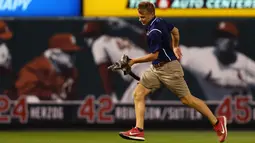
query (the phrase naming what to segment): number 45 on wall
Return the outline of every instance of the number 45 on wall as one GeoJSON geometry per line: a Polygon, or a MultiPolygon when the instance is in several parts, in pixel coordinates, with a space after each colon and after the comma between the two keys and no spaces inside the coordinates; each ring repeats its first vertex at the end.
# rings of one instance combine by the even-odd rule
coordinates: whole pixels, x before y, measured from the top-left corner
{"type": "Polygon", "coordinates": [[[226,116],[228,123],[232,123],[234,120],[236,123],[243,124],[250,122],[252,118],[252,110],[251,106],[252,98],[251,96],[239,96],[231,97],[233,96],[228,96],[226,97],[225,97],[220,105],[219,104],[215,111],[215,112],[217,116],[226,116]]]}

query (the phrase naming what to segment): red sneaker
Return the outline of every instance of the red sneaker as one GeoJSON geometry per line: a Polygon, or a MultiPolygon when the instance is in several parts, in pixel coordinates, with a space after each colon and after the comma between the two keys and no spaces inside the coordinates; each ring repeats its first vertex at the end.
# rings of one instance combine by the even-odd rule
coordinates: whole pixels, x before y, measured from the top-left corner
{"type": "Polygon", "coordinates": [[[220,142],[224,142],[226,140],[227,136],[227,120],[225,116],[221,116],[217,118],[218,120],[218,124],[214,126],[214,130],[216,131],[218,138],[220,142]]]}
{"type": "Polygon", "coordinates": [[[130,140],[143,141],[145,141],[144,135],[144,131],[139,131],[138,128],[134,127],[136,128],[132,128],[131,130],[124,132],[120,132],[119,134],[122,138],[130,140]]]}

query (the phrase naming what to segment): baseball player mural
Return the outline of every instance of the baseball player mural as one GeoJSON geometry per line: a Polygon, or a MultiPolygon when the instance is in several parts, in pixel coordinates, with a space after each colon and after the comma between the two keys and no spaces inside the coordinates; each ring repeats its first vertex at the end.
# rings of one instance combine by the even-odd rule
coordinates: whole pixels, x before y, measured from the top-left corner
{"type": "Polygon", "coordinates": [[[10,31],[8,26],[4,21],[0,20],[0,78],[0,94],[4,92],[5,92],[6,89],[10,88],[9,86],[12,81],[11,68],[11,55],[9,51],[8,44],[7,46],[6,42],[11,39],[13,35],[11,31],[10,31]]]}
{"type": "Polygon", "coordinates": [[[252,94],[250,88],[255,86],[255,62],[251,59],[236,50],[238,43],[238,36],[239,32],[235,24],[228,22],[223,21],[218,24],[217,28],[217,32],[214,46],[202,47],[188,47],[184,45],[179,46],[182,48],[183,57],[181,60],[181,64],[195,76],[205,94],[207,100],[220,100],[229,95],[245,95],[247,96],[252,94]]]}
{"type": "Polygon", "coordinates": [[[75,99],[76,91],[75,87],[76,81],[78,74],[77,70],[74,64],[75,54],[80,48],[76,44],[76,40],[71,34],[67,33],[59,33],[61,34],[56,34],[51,37],[49,41],[49,47],[41,56],[37,57],[28,63],[19,71],[18,78],[15,84],[16,89],[19,96],[26,96],[28,102],[38,102],[41,100],[53,100],[57,102],[61,102],[64,100],[70,100],[75,99]]]}
{"type": "MultiPolygon", "coordinates": [[[[130,58],[138,56],[142,56],[146,55],[146,51],[141,48],[135,44],[127,38],[119,36],[117,37],[106,34],[104,30],[105,23],[97,21],[98,22],[87,22],[84,26],[83,33],[89,38],[85,38],[85,40],[92,49],[91,49],[94,59],[94,61],[98,66],[101,78],[102,78],[103,82],[104,89],[107,94],[111,95],[114,102],[129,103],[133,103],[132,93],[137,84],[137,80],[134,79],[130,76],[125,76],[122,72],[118,72],[124,80],[130,83],[128,87],[125,92],[124,92],[120,101],[117,98],[116,94],[110,82],[111,80],[107,68],[110,64],[115,62],[120,59],[123,54],[127,54],[130,58]]],[[[149,63],[145,63],[132,67],[132,71],[137,75],[140,76],[145,69],[149,66],[149,63]]],[[[107,22],[112,23],[113,21],[107,22]]]]}

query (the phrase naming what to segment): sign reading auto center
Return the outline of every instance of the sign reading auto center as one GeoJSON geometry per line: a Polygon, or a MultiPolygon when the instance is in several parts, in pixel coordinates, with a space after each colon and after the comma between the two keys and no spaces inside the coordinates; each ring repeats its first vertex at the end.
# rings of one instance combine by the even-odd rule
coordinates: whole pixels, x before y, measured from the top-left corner
{"type": "Polygon", "coordinates": [[[137,11],[136,9],[140,1],[148,1],[153,2],[156,8],[156,12],[157,16],[164,17],[255,17],[255,0],[83,0],[83,15],[88,17],[92,16],[105,17],[109,16],[126,17],[133,17],[137,16],[137,11]]]}

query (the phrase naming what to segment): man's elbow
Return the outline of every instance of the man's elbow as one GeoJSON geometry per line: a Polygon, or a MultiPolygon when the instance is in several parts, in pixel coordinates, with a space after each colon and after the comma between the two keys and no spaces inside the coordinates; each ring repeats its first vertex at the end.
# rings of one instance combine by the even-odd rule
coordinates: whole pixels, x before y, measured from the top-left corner
{"type": "Polygon", "coordinates": [[[174,27],[171,32],[172,35],[173,33],[173,36],[178,35],[179,35],[179,29],[175,27],[174,27]]]}
{"type": "Polygon", "coordinates": [[[159,52],[158,51],[154,53],[153,53],[151,57],[152,60],[156,60],[158,57],[159,52]]]}

